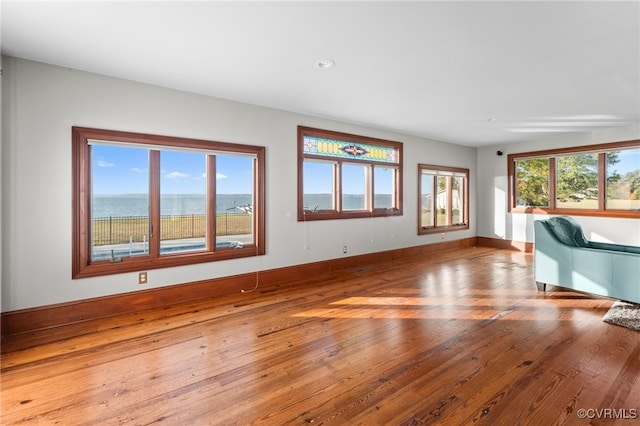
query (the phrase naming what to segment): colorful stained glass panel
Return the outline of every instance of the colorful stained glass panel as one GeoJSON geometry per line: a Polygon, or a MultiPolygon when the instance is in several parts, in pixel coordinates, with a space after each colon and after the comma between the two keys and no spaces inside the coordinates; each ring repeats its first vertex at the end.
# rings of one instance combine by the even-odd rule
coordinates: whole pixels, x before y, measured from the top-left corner
{"type": "Polygon", "coordinates": [[[357,159],[372,161],[392,163],[399,163],[398,152],[396,148],[350,142],[305,135],[303,139],[303,153],[306,155],[314,155],[326,157],[357,159]]]}

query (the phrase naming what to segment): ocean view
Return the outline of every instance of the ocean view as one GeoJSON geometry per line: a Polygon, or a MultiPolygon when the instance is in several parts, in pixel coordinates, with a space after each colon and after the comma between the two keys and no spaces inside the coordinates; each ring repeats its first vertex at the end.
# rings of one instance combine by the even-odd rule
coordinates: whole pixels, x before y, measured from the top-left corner
{"type": "MultiPolygon", "coordinates": [[[[304,208],[310,210],[327,210],[332,208],[331,194],[305,194],[304,199],[304,208]]],[[[345,194],[343,198],[343,210],[359,210],[366,209],[364,205],[365,201],[364,195],[345,194]]],[[[390,208],[392,205],[392,198],[391,194],[377,194],[375,197],[375,208],[390,208]]]]}
{"type": "MultiPolygon", "coordinates": [[[[130,194],[120,195],[94,195],[92,210],[94,219],[110,217],[148,216],[148,196],[144,194],[130,194]]],[[[161,203],[161,215],[189,215],[194,214],[198,215],[205,214],[205,194],[171,194],[162,196],[161,203]]],[[[251,194],[217,194],[217,200],[216,213],[244,213],[238,207],[253,203],[251,194]]]]}
{"type": "MultiPolygon", "coordinates": [[[[148,196],[144,194],[120,194],[118,195],[94,195],[92,210],[94,219],[113,217],[129,217],[148,216],[148,196]]],[[[162,196],[160,214],[164,216],[175,215],[200,215],[205,214],[205,194],[171,194],[162,196]]],[[[244,213],[239,207],[253,203],[251,194],[217,194],[216,214],[231,213],[244,213]]],[[[331,205],[331,194],[307,194],[305,198],[305,206],[312,211],[317,205],[319,209],[328,209],[331,205]]],[[[362,209],[364,204],[364,197],[360,195],[344,195],[344,208],[348,210],[362,209]]],[[[387,208],[391,206],[391,195],[376,195],[375,203],[377,208],[387,208]]]]}

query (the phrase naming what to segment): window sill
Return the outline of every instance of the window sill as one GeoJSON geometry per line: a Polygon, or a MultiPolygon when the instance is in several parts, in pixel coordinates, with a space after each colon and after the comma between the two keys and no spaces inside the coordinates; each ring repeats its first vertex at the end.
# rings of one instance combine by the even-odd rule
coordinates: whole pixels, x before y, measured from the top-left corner
{"type": "Polygon", "coordinates": [[[319,220],[351,219],[363,218],[380,217],[402,216],[403,214],[402,210],[398,209],[376,209],[372,211],[366,211],[362,210],[345,212],[327,211],[310,211],[306,210],[298,216],[298,221],[303,222],[319,220]]]}
{"type": "Polygon", "coordinates": [[[194,264],[249,257],[261,255],[265,254],[264,248],[258,248],[254,245],[247,245],[242,249],[224,248],[213,253],[211,252],[198,252],[183,254],[165,255],[158,258],[142,257],[126,257],[117,262],[112,262],[108,260],[93,261],[87,265],[77,268],[77,272],[72,275],[73,279],[93,277],[148,270],[149,269],[157,269],[171,267],[185,266],[194,264]]]}
{"type": "Polygon", "coordinates": [[[636,211],[610,210],[562,209],[555,209],[540,207],[516,207],[518,208],[513,208],[508,212],[515,214],[530,214],[553,215],[585,216],[597,217],[620,218],[632,218],[636,219],[640,218],[640,212],[636,211]]]}
{"type": "Polygon", "coordinates": [[[461,225],[446,226],[436,227],[431,227],[427,228],[421,227],[418,230],[418,235],[438,234],[441,233],[457,231],[469,229],[469,224],[463,224],[461,225]]]}

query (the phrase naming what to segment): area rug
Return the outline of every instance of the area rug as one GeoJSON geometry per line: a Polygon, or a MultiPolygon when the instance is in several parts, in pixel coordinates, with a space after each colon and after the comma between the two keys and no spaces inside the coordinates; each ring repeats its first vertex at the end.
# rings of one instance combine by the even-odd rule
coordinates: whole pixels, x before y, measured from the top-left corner
{"type": "Polygon", "coordinates": [[[635,330],[640,332],[640,304],[636,304],[617,300],[611,307],[607,313],[603,318],[603,321],[612,324],[621,326],[635,330]]]}

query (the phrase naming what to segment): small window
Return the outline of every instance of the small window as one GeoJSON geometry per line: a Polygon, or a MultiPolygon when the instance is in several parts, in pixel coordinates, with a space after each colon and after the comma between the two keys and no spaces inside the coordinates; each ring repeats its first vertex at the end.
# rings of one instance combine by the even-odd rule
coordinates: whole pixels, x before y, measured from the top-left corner
{"type": "Polygon", "coordinates": [[[73,231],[73,277],[77,278],[243,257],[264,254],[264,147],[253,146],[73,127],[74,224],[73,231]]]}
{"type": "Polygon", "coordinates": [[[149,252],[148,242],[151,230],[149,219],[150,208],[149,201],[149,150],[145,148],[91,144],[91,151],[90,205],[90,229],[91,243],[89,249],[91,262],[120,257],[126,253],[129,257],[146,256],[149,252]],[[126,164],[120,163],[115,159],[126,159],[126,164]]]}
{"type": "Polygon", "coordinates": [[[298,160],[299,164],[298,205],[298,221],[314,220],[372,217],[402,214],[402,143],[298,126],[298,160]]]}
{"type": "Polygon", "coordinates": [[[367,187],[370,180],[369,175],[370,168],[368,165],[353,163],[342,163],[341,171],[342,195],[342,209],[345,211],[362,211],[371,210],[368,206],[368,200],[366,196],[368,192],[367,187]]]}
{"type": "Polygon", "coordinates": [[[418,234],[436,233],[469,228],[468,198],[469,184],[469,169],[454,168],[422,164],[418,164],[419,186],[419,215],[418,234]]]}
{"type": "Polygon", "coordinates": [[[164,150],[159,150],[160,174],[160,214],[159,231],[160,255],[179,253],[195,252],[207,249],[206,243],[208,227],[206,225],[207,206],[206,197],[207,180],[212,178],[206,174],[208,155],[200,152],[164,150]]]}
{"type": "Polygon", "coordinates": [[[396,169],[385,166],[373,166],[374,174],[373,178],[374,186],[374,209],[392,209],[394,206],[394,188],[396,188],[396,178],[397,176],[396,169]]]}
{"type": "Polygon", "coordinates": [[[314,179],[307,179],[304,183],[304,197],[303,202],[304,206],[304,210],[313,213],[320,211],[330,211],[335,210],[335,177],[336,163],[334,162],[309,160],[304,162],[304,175],[309,176],[314,176],[314,179]]]}
{"type": "Polygon", "coordinates": [[[598,155],[594,153],[562,155],[556,157],[556,208],[563,209],[598,209],[598,196],[599,192],[598,185],[598,155]]]}
{"type": "Polygon", "coordinates": [[[607,152],[606,171],[606,210],[634,211],[640,212],[640,148],[631,149],[607,152]]]}
{"type": "Polygon", "coordinates": [[[549,207],[549,159],[545,158],[539,158],[537,159],[529,159],[517,160],[515,165],[516,173],[516,202],[518,206],[536,206],[549,207]]]}

